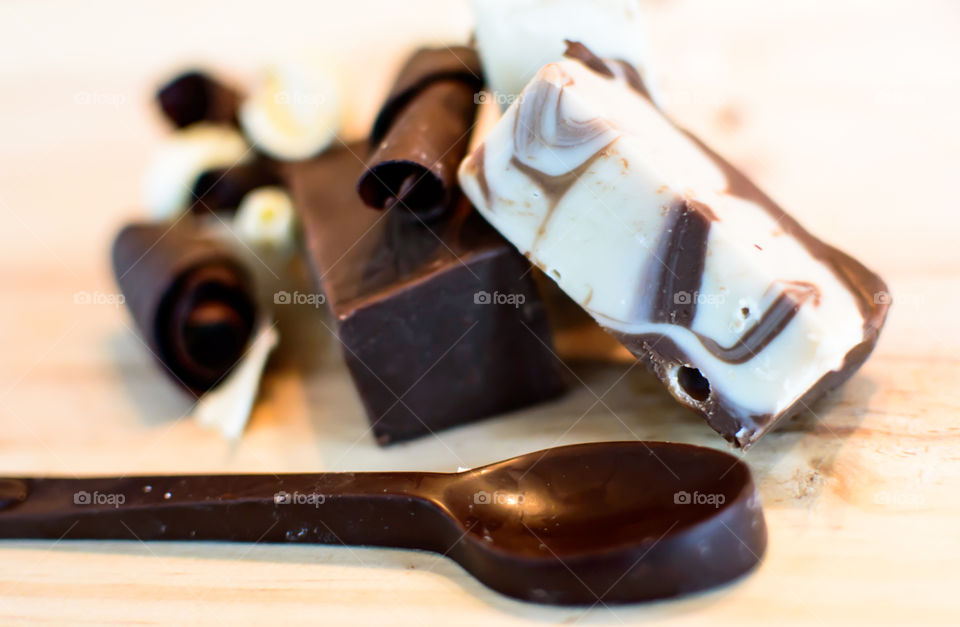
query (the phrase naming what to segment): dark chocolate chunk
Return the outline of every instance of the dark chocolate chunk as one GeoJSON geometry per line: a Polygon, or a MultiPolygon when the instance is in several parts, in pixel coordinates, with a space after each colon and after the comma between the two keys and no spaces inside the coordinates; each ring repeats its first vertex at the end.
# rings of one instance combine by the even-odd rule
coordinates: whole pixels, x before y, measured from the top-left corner
{"type": "Polygon", "coordinates": [[[28,478],[0,480],[0,501],[6,483],[20,500],[0,512],[0,538],[175,540],[313,543],[384,546],[425,549],[451,557],[487,586],[512,597],[541,603],[594,605],[645,601],[674,597],[724,584],[750,571],[760,561],[768,542],[764,518],[748,466],[730,455],[708,448],[660,442],[608,442],[554,448],[456,474],[426,473],[367,473],[276,475],[186,476],[65,479],[28,478]]]}
{"type": "Polygon", "coordinates": [[[240,97],[237,91],[200,71],[188,71],[172,79],[158,90],[156,97],[158,104],[165,115],[176,127],[181,128],[200,121],[230,124],[235,123],[240,97]]]}
{"type": "Polygon", "coordinates": [[[344,355],[379,443],[403,440],[556,397],[564,390],[559,362],[552,352],[552,342],[544,308],[525,259],[504,240],[461,198],[447,215],[428,227],[412,220],[402,211],[377,212],[362,205],[351,184],[362,170],[359,145],[334,149],[311,161],[288,166],[286,176],[303,226],[311,263],[336,318],[344,355]]]}
{"type": "Polygon", "coordinates": [[[256,315],[255,295],[249,273],[235,255],[222,243],[195,230],[192,224],[186,223],[171,227],[161,224],[135,224],[125,227],[117,236],[113,249],[113,266],[116,278],[136,324],[148,346],[173,378],[191,392],[199,395],[222,380],[242,356],[253,332],[256,315]]]}
{"type": "Polygon", "coordinates": [[[368,206],[379,209],[396,206],[412,211],[425,221],[433,220],[449,209],[457,188],[455,172],[467,149],[471,129],[474,123],[478,92],[482,85],[480,62],[474,49],[460,46],[451,48],[423,49],[414,54],[402,70],[375,123],[369,140],[374,151],[357,183],[357,191],[368,206]]]}
{"type": "Polygon", "coordinates": [[[235,211],[246,194],[259,187],[281,184],[281,179],[270,162],[258,159],[250,163],[238,164],[231,167],[206,171],[198,178],[193,190],[194,200],[190,209],[195,213],[235,211]]]}

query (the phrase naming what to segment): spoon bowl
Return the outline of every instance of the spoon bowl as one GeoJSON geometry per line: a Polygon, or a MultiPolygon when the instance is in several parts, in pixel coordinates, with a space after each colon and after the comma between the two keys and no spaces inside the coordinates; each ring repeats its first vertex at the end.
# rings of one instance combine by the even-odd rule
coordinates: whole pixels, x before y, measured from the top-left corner
{"type": "Polygon", "coordinates": [[[632,602],[680,595],[728,581],[753,568],[765,549],[766,533],[758,498],[747,467],[725,453],[699,447],[665,443],[622,442],[570,446],[529,454],[464,473],[444,491],[441,501],[466,537],[460,545],[469,557],[449,553],[488,585],[510,595],[536,601],[564,604],[632,602]],[[514,573],[511,577],[496,576],[499,572],[514,573]]]}

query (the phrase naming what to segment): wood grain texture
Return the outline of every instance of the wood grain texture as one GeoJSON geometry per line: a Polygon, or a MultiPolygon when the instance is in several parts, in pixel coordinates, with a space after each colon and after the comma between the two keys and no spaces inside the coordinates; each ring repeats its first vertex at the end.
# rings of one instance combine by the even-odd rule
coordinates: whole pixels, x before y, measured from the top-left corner
{"type": "MultiPolygon", "coordinates": [[[[948,0],[912,2],[659,0],[647,2],[651,38],[670,112],[745,170],[816,234],[854,254],[889,280],[895,304],[876,353],[855,378],[746,453],[760,487],[771,535],[769,552],[758,572],[719,591],[643,607],[557,609],[514,602],[486,590],[450,561],[432,554],[363,548],[119,542],[0,542],[0,623],[245,623],[289,621],[323,624],[702,624],[839,623],[956,624],[960,619],[957,566],[960,556],[960,408],[960,335],[955,328],[960,302],[960,202],[954,188],[960,165],[960,7],[948,0]]],[[[189,420],[190,405],[152,364],[122,307],[75,304],[76,293],[113,294],[106,251],[117,226],[138,213],[140,174],[165,129],[148,105],[152,87],[169,69],[197,59],[240,79],[251,76],[261,61],[291,50],[310,49],[339,56],[354,103],[346,134],[362,135],[405,50],[416,43],[461,39],[469,30],[469,12],[461,2],[294,2],[240,3],[229,13],[221,3],[198,0],[189,3],[17,2],[0,5],[0,210],[5,226],[0,234],[0,474],[106,474],[408,469],[449,471],[559,444],[608,439],[676,440],[721,448],[726,446],[698,417],[676,405],[651,376],[624,363],[572,363],[573,390],[564,400],[383,450],[375,447],[336,347],[312,311],[284,313],[290,320],[245,439],[231,446],[189,420]]]]}

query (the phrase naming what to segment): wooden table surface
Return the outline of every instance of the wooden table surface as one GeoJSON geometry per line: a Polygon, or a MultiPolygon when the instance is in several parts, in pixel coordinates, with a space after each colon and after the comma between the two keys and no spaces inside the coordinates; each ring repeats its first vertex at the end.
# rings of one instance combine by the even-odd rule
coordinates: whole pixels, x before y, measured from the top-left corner
{"type": "MultiPolygon", "coordinates": [[[[0,622],[156,623],[291,621],[329,624],[596,624],[949,623],[960,623],[960,395],[960,336],[955,325],[960,303],[960,195],[960,5],[950,0],[870,1],[650,0],[647,4],[650,39],[671,113],[743,168],[808,227],[879,271],[892,287],[894,306],[875,355],[848,384],[760,442],[744,456],[759,483],[770,532],[769,552],[757,572],[722,589],[678,601],[614,608],[551,608],[516,602],[490,592],[445,557],[408,551],[336,547],[73,541],[0,541],[0,622]]],[[[113,294],[107,248],[119,224],[138,215],[140,175],[165,128],[149,105],[152,86],[169,70],[199,60],[243,81],[268,59],[304,49],[325,53],[347,71],[352,111],[346,135],[362,133],[405,50],[418,43],[463,40],[471,25],[467,6],[450,0],[252,3],[41,1],[0,4],[0,312],[0,474],[105,474],[409,469],[450,471],[557,444],[609,439],[673,440],[726,448],[699,418],[675,405],[650,375],[622,364],[575,364],[575,386],[564,400],[386,449],[376,448],[335,346],[320,324],[299,326],[283,337],[246,436],[233,446],[189,419],[191,405],[164,379],[131,331],[126,311],[108,304],[75,304],[75,293],[113,294]]]]}

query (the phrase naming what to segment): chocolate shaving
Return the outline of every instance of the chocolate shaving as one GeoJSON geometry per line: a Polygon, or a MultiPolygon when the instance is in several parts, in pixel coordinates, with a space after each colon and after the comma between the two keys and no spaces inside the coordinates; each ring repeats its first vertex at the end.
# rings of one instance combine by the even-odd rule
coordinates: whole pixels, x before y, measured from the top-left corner
{"type": "Polygon", "coordinates": [[[237,91],[200,71],[189,71],[174,78],[160,88],[156,95],[157,103],[169,121],[179,129],[201,121],[228,124],[236,124],[240,96],[237,91]]]}
{"type": "Polygon", "coordinates": [[[262,159],[246,164],[237,164],[227,168],[220,168],[204,172],[196,181],[193,191],[194,200],[190,210],[196,213],[235,211],[246,194],[259,187],[274,185],[279,185],[282,181],[270,162],[262,159]]]}

